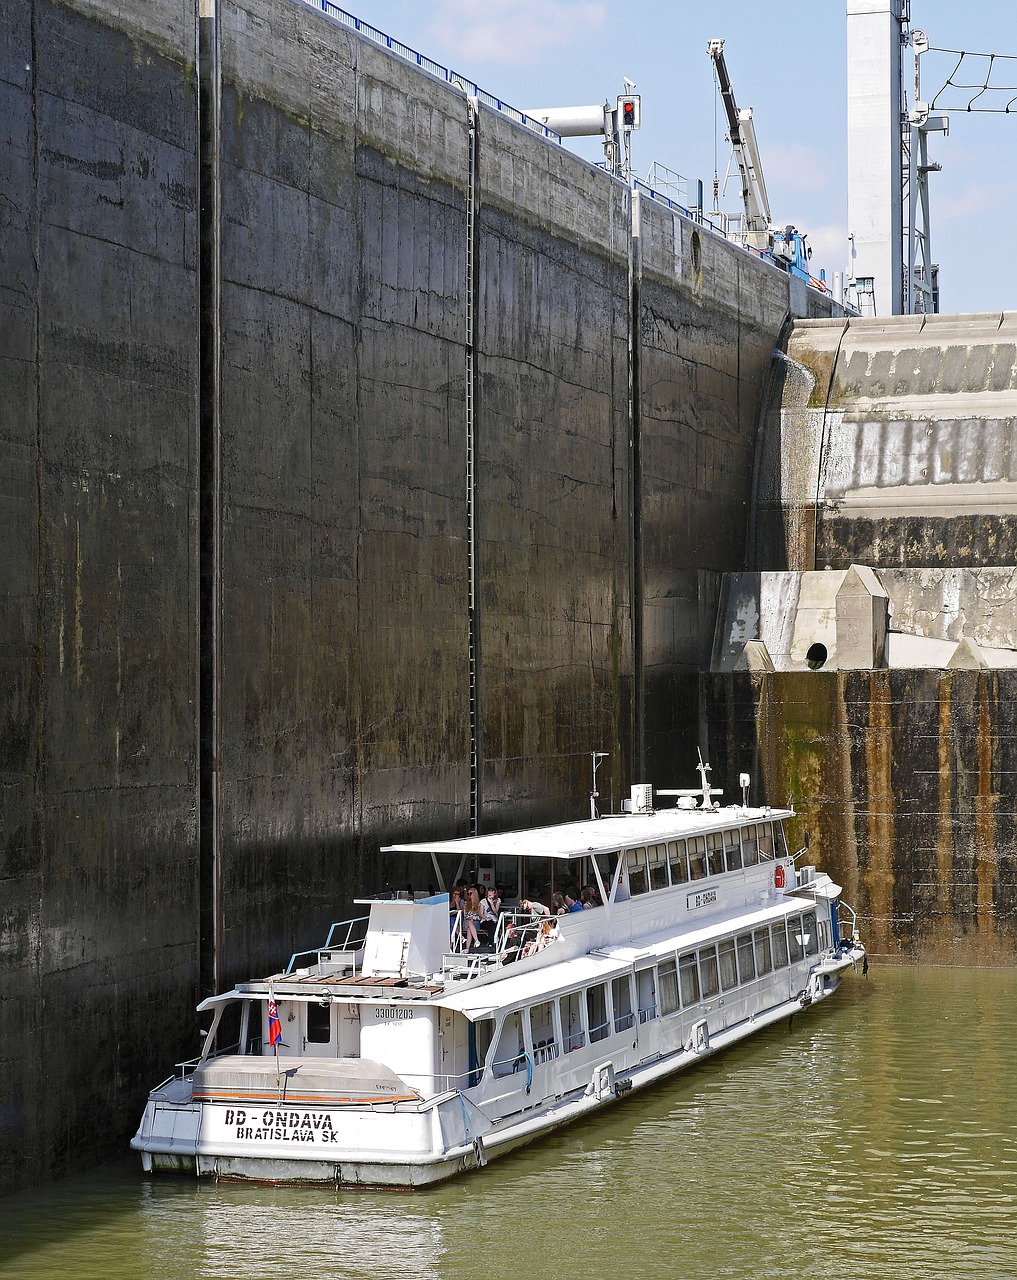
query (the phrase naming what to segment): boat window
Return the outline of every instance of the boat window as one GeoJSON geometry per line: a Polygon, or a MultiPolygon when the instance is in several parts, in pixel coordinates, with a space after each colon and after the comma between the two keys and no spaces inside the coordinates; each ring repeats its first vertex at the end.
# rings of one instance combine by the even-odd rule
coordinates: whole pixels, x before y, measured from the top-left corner
{"type": "Polygon", "coordinates": [[[306,1004],[306,1039],[309,1044],[328,1044],[331,1039],[331,1004],[322,1004],[315,1002],[306,1004]]]}
{"type": "Polygon", "coordinates": [[[260,1055],[262,1047],[262,1029],[261,1010],[265,1007],[259,999],[255,1001],[245,1001],[241,1017],[241,1026],[243,1030],[245,1015],[246,1017],[246,1044],[242,1044],[239,1050],[240,1054],[255,1055],[260,1055]]]}
{"type": "Polygon", "coordinates": [[[626,856],[626,863],[630,894],[634,896],[646,893],[649,887],[646,864],[646,852],[645,848],[628,849],[626,856]]]}
{"type": "Polygon", "coordinates": [[[706,877],[706,849],[704,836],[691,837],[688,843],[690,878],[694,880],[706,877]]]}
{"type": "Polygon", "coordinates": [[[590,1043],[606,1038],[610,1031],[607,1011],[606,988],[605,984],[598,984],[587,989],[586,995],[588,1032],[590,1043]]]}
{"type": "Polygon", "coordinates": [[[555,1001],[549,1000],[531,1007],[529,1012],[530,1022],[530,1030],[534,1064],[538,1065],[558,1056],[553,1013],[555,1001]]]}
{"type": "Polygon", "coordinates": [[[780,921],[771,926],[772,955],[774,967],[779,968],[786,967],[789,959],[786,927],[784,921],[780,921]]]}
{"type": "Polygon", "coordinates": [[[776,858],[788,855],[785,833],[781,823],[775,822],[773,826],[775,854],[776,858]]]}
{"type": "Polygon", "coordinates": [[[473,1025],[477,1068],[482,1070],[487,1061],[493,1038],[495,1023],[493,1017],[478,1019],[473,1025]]]}
{"type": "Polygon", "coordinates": [[[824,918],[820,918],[818,922],[819,935],[818,938],[820,950],[826,950],[830,944],[830,933],[829,922],[824,918]]]}
{"type": "Polygon", "coordinates": [[[755,970],[753,950],[753,941],[751,933],[745,933],[738,936],[736,941],[740,981],[742,985],[755,979],[755,970]]]}
{"type": "Polygon", "coordinates": [[[795,916],[789,918],[787,922],[788,944],[789,956],[792,963],[801,960],[804,952],[801,917],[795,916]]]}
{"type": "Polygon", "coordinates": [[[721,832],[712,832],[707,835],[707,875],[721,874],[725,868],[723,852],[723,837],[721,832]]]}
{"type": "Polygon", "coordinates": [[[564,1052],[570,1052],[582,1048],[585,1042],[581,1014],[581,992],[575,991],[566,994],[560,998],[560,1014],[564,1052]]]}
{"type": "Polygon", "coordinates": [[[759,824],[758,832],[759,852],[761,860],[771,858],[773,854],[773,847],[770,822],[764,822],[759,824]]]}
{"type": "Polygon", "coordinates": [[[676,961],[672,958],[661,962],[658,967],[658,984],[661,1015],[666,1016],[678,1010],[679,1004],[678,982],[676,961]]]}
{"type": "Polygon", "coordinates": [[[758,861],[758,846],[756,828],[752,826],[742,827],[742,860],[745,867],[756,865],[758,861]]]}
{"type": "Polygon", "coordinates": [[[721,941],[718,948],[719,957],[721,988],[726,991],[738,986],[738,977],[734,939],[729,938],[721,941]]]}
{"type": "Polygon", "coordinates": [[[636,971],[637,1002],[639,1022],[644,1023],[657,1017],[656,997],[654,977],[654,969],[650,967],[636,971]]]}
{"type": "Polygon", "coordinates": [[[720,987],[716,946],[700,948],[699,955],[699,962],[702,998],[709,998],[718,994],[720,987]]]}
{"type": "Polygon", "coordinates": [[[651,889],[655,890],[668,887],[669,881],[668,873],[667,846],[663,844],[647,846],[647,857],[651,889]]]}
{"type": "Polygon", "coordinates": [[[672,885],[686,882],[689,878],[685,844],[684,840],[669,842],[667,847],[670,867],[670,878],[672,885]]]}
{"type": "Polygon", "coordinates": [[[742,864],[738,829],[723,832],[725,865],[728,871],[740,869],[742,864]]]}
{"type": "Polygon", "coordinates": [[[523,1035],[523,1023],[521,1013],[517,1010],[507,1015],[503,1024],[494,1055],[492,1067],[494,1077],[502,1077],[524,1069],[526,1065],[526,1053],[523,1035]]]}
{"type": "Polygon", "coordinates": [[[768,928],[764,927],[754,931],[755,960],[757,976],[762,976],[770,972],[773,968],[771,955],[770,934],[768,928]]]}
{"type": "Polygon", "coordinates": [[[699,998],[699,979],[695,953],[689,953],[680,957],[679,964],[679,973],[682,1004],[685,1008],[698,1002],[699,998]]]}
{"type": "Polygon", "coordinates": [[[624,1031],[632,1027],[635,1021],[632,1003],[632,994],[630,976],[626,973],[612,980],[612,995],[614,1018],[614,1028],[616,1033],[624,1031]]]}
{"type": "Polygon", "coordinates": [[[802,921],[803,929],[803,944],[806,953],[810,955],[818,954],[819,947],[816,913],[812,911],[805,914],[802,921]]]}

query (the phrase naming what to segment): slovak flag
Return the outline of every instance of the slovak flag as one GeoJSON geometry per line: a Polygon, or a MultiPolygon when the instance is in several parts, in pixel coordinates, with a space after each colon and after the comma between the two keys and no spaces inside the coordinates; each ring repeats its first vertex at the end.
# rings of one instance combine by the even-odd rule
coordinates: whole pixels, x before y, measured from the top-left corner
{"type": "Polygon", "coordinates": [[[274,997],[270,997],[268,1004],[268,1033],[270,1046],[273,1046],[280,1042],[282,1036],[281,1025],[276,1003],[274,997]]]}

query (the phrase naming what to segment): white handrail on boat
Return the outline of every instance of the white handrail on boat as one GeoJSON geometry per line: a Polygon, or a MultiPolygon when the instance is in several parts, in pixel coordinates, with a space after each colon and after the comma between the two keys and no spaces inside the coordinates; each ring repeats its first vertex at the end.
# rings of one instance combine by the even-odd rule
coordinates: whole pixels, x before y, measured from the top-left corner
{"type": "MultiPolygon", "coordinates": [[[[324,951],[343,952],[353,956],[364,946],[370,916],[363,916],[333,923],[330,927],[325,943],[321,946],[293,953],[284,972],[289,975],[294,971],[300,958],[313,956],[320,961],[320,954],[324,951]],[[337,932],[345,930],[341,941],[336,941],[337,932]],[[359,925],[364,927],[355,933],[355,927],[359,925]]],[[[356,966],[354,958],[354,972],[356,966]]]]}

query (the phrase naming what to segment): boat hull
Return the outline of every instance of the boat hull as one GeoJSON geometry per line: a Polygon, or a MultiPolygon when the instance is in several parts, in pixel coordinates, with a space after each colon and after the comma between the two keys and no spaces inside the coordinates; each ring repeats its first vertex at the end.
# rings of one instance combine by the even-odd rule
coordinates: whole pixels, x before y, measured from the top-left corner
{"type": "MultiPolygon", "coordinates": [[[[463,1093],[452,1093],[410,1106],[400,1102],[383,1107],[337,1108],[279,1105],[240,1108],[223,1101],[170,1101],[153,1092],[132,1146],[142,1153],[143,1169],[152,1172],[185,1172],[198,1177],[276,1183],[310,1183],[411,1189],[434,1185],[471,1170],[607,1106],[634,1092],[651,1086],[829,997],[840,985],[841,975],[862,953],[823,966],[803,992],[733,1026],[711,1032],[706,1016],[694,1025],[686,1043],[679,1050],[637,1066],[607,1058],[593,1066],[586,1088],[492,1123],[463,1093]]],[[[182,1082],[173,1081],[177,1100],[182,1082]]]]}

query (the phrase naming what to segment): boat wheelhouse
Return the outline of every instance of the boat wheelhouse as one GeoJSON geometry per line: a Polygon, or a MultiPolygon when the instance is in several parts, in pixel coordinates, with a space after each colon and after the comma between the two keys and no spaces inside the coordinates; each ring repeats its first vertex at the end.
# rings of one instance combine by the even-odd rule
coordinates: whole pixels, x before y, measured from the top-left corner
{"type": "Polygon", "coordinates": [[[783,824],[793,810],[716,805],[702,765],[702,788],[656,794],[678,803],[655,809],[652,788],[635,787],[622,815],[489,836],[391,846],[386,851],[426,855],[440,891],[363,899],[368,915],[332,926],[323,946],[294,956],[285,970],[210,998],[198,1007],[213,1016],[202,1055],[152,1091],[133,1145],[147,1170],[185,1169],[203,1176],[397,1186],[424,1186],[471,1168],[667,1076],[833,994],[844,971],[865,958],[851,917],[845,930],[838,913],[839,887],[814,866],[799,866],[786,847],[783,824]],[[451,910],[443,872],[454,865],[453,881],[469,870],[475,880],[514,884],[518,904],[504,904],[483,945],[467,949],[463,912],[451,910]],[[598,905],[553,916],[525,896],[534,883],[589,886],[598,905]]]}

